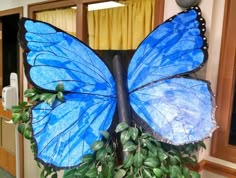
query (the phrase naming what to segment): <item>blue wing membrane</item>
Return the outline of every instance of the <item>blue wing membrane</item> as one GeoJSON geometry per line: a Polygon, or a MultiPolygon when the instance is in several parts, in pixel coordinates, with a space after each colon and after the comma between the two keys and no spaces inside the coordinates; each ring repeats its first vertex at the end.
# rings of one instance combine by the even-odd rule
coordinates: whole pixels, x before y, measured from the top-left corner
{"type": "Polygon", "coordinates": [[[192,79],[179,78],[179,77],[200,69],[207,58],[207,42],[204,34],[205,30],[205,21],[201,15],[200,7],[193,7],[169,19],[155,29],[144,40],[137,49],[132,59],[128,69],[128,87],[130,95],[130,103],[135,112],[145,121],[147,125],[153,129],[160,140],[169,143],[177,145],[199,141],[210,136],[216,127],[214,119],[215,104],[208,82],[192,79]]]}
{"type": "Polygon", "coordinates": [[[59,168],[68,168],[76,166],[80,163],[80,159],[83,155],[91,152],[90,147],[95,140],[101,139],[99,131],[107,130],[110,126],[116,105],[116,96],[115,85],[113,77],[107,67],[95,53],[87,46],[77,39],[57,28],[46,23],[24,18],[19,21],[19,40],[24,50],[24,57],[25,73],[28,79],[35,88],[50,92],[55,92],[55,88],[59,83],[63,83],[65,91],[64,94],[65,102],[62,103],[58,102],[52,107],[45,103],[40,103],[33,107],[31,115],[32,121],[33,137],[36,143],[37,147],[36,159],[45,164],[59,168]]]}
{"type": "Polygon", "coordinates": [[[114,101],[111,105],[110,99],[99,96],[95,96],[74,93],[65,95],[65,103],[57,102],[52,107],[44,102],[33,107],[31,111],[33,136],[36,142],[36,155],[37,155],[36,159],[47,165],[59,168],[69,168],[77,166],[81,161],[81,157],[92,152],[90,148],[94,141],[101,139],[100,131],[108,129],[112,120],[107,118],[112,118],[116,106],[114,101]]]}
{"type": "Polygon", "coordinates": [[[150,84],[130,94],[130,98],[132,107],[138,114],[155,132],[158,138],[162,141],[176,145],[181,145],[187,143],[196,142],[208,137],[210,137],[216,126],[216,122],[214,120],[214,110],[215,112],[214,101],[211,91],[207,82],[200,80],[196,80],[189,78],[180,77],[180,78],[175,77],[150,84]]]}
{"type": "Polygon", "coordinates": [[[20,25],[20,36],[19,34],[20,41],[24,50],[25,61],[24,61],[26,72],[25,72],[29,81],[37,88],[49,91],[55,91],[57,84],[63,82],[66,91],[73,92],[86,93],[91,91],[95,94],[102,94],[106,93],[109,95],[114,95],[114,81],[112,76],[106,65],[103,62],[90,48],[74,37],[48,24],[23,18],[20,23],[25,25],[20,25]]]}
{"type": "Polygon", "coordinates": [[[207,44],[206,37],[203,35],[205,31],[205,21],[201,15],[200,9],[199,7],[195,7],[179,14],[169,19],[151,32],[141,43],[137,49],[129,65],[128,70],[128,87],[130,92],[149,83],[157,81],[166,78],[191,72],[200,68],[207,58],[207,44]]]}

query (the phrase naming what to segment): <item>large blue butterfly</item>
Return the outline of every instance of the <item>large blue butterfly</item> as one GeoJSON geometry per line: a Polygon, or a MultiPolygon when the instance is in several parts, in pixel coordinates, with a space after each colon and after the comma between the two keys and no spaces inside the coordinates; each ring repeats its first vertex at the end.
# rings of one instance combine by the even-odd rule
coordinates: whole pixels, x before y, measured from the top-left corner
{"type": "MultiPolygon", "coordinates": [[[[95,140],[101,139],[100,131],[106,130],[110,127],[117,103],[116,85],[112,75],[102,60],[87,46],[76,38],[49,24],[24,18],[19,23],[19,41],[24,49],[25,69],[26,76],[34,87],[47,91],[54,92],[57,85],[63,82],[65,90],[64,94],[65,102],[56,101],[53,107],[44,102],[39,103],[31,109],[33,137],[37,144],[36,158],[42,162],[60,168],[73,167],[80,164],[82,156],[91,152],[90,147],[95,140]]],[[[130,104],[135,112],[159,137],[161,141],[177,145],[203,140],[211,135],[216,126],[214,119],[214,100],[208,82],[183,76],[200,68],[207,58],[207,42],[204,36],[205,28],[205,22],[201,15],[200,7],[193,7],[167,20],[148,35],[139,46],[133,56],[128,68],[127,84],[130,104]]]]}

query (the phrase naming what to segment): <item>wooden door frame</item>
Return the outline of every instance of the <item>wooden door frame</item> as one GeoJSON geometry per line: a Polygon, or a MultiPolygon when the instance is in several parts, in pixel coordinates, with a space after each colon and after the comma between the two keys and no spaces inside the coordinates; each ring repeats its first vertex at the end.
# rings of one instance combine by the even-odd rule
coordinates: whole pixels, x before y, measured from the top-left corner
{"type": "MultiPolygon", "coordinates": [[[[19,57],[19,63],[20,61],[19,68],[19,101],[22,102],[23,100],[23,56],[21,55],[19,57]]],[[[6,10],[0,11],[0,18],[6,16],[15,14],[19,14],[19,18],[23,16],[23,7],[19,7],[15,8],[6,10]]],[[[21,136],[19,136],[20,145],[20,176],[23,178],[24,176],[24,162],[23,158],[24,156],[24,152],[23,137],[21,136]]],[[[14,164],[16,163],[15,157],[10,154],[4,150],[2,149],[0,149],[0,153],[1,155],[5,155],[7,156],[2,159],[5,160],[6,160],[14,164]]],[[[6,111],[3,109],[2,102],[0,102],[0,117],[5,118],[3,119],[11,120],[11,113],[10,111],[6,111]]],[[[15,176],[16,174],[16,169],[4,167],[6,165],[4,164],[0,164],[3,168],[10,172],[11,174],[15,176]]],[[[22,53],[22,50],[20,47],[19,54],[23,54],[22,53]]]]}
{"type": "MultiPolygon", "coordinates": [[[[47,10],[72,6],[76,6],[78,11],[77,10],[76,31],[76,36],[82,41],[86,43],[87,43],[88,32],[87,25],[87,8],[88,4],[94,3],[108,1],[106,0],[51,0],[49,1],[45,1],[28,5],[28,17],[34,19],[35,19],[35,13],[39,11],[47,10]]],[[[163,22],[164,10],[164,0],[155,0],[154,25],[155,26],[156,26],[163,22]]]]}
{"type": "Polygon", "coordinates": [[[236,25],[235,21],[236,15],[236,6],[235,0],[225,0],[225,8],[223,28],[223,34],[221,50],[218,79],[217,87],[216,100],[217,107],[216,112],[216,117],[219,127],[214,134],[212,140],[211,151],[211,155],[215,157],[235,163],[236,163],[236,146],[230,145],[229,142],[229,136],[231,121],[233,103],[236,80],[236,45],[235,47],[236,41],[236,34],[235,36],[236,25]]]}

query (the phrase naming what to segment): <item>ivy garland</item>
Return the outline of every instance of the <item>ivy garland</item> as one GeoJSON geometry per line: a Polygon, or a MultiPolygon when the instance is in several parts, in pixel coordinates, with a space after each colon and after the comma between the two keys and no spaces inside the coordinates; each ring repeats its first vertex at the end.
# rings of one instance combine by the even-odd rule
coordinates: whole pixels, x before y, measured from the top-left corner
{"type": "MultiPolygon", "coordinates": [[[[206,148],[203,141],[191,144],[187,144],[182,146],[175,146],[157,141],[151,134],[144,132],[141,128],[128,126],[126,123],[119,123],[115,129],[115,133],[111,135],[106,131],[102,131],[103,141],[95,141],[91,147],[94,152],[95,153],[86,155],[82,159],[82,161],[79,167],[67,170],[64,171],[63,178],[200,178],[200,175],[196,172],[188,168],[194,166],[197,162],[197,158],[194,153],[201,148],[206,148]],[[120,151],[126,152],[125,160],[119,163],[118,160],[118,147],[124,149],[120,151]]],[[[17,106],[13,106],[12,109],[13,114],[12,119],[14,123],[18,123],[18,131],[27,139],[31,141],[31,149],[34,154],[36,148],[34,140],[32,137],[32,129],[30,123],[30,115],[29,117],[30,108],[37,102],[43,101],[51,105],[53,104],[55,100],[64,101],[63,93],[64,89],[63,84],[59,84],[56,88],[57,93],[46,93],[34,88],[24,91],[24,97],[28,98],[28,102],[23,102],[17,106]]],[[[43,169],[39,178],[45,178],[49,177],[53,178],[57,178],[57,170],[51,167],[46,167],[39,163],[38,166],[43,169]]]]}

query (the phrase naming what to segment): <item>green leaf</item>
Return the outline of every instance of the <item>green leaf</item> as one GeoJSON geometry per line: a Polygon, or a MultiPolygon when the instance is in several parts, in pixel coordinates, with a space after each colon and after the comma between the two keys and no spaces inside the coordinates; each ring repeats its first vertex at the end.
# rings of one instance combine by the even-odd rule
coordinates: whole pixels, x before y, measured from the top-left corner
{"type": "Polygon", "coordinates": [[[88,154],[84,156],[83,156],[81,160],[83,163],[87,163],[88,164],[92,162],[94,158],[92,154],[88,154]]]}
{"type": "Polygon", "coordinates": [[[154,168],[157,167],[159,167],[160,163],[158,159],[153,157],[150,157],[144,160],[144,165],[154,168]]]}
{"type": "Polygon", "coordinates": [[[62,102],[64,101],[64,94],[62,92],[58,92],[57,95],[58,100],[62,102]]]}
{"type": "Polygon", "coordinates": [[[43,170],[40,175],[40,178],[46,178],[44,174],[45,174],[45,170],[43,170]]]}
{"type": "Polygon", "coordinates": [[[74,178],[75,177],[74,173],[75,175],[76,169],[68,169],[70,170],[65,170],[63,176],[63,178],[74,178]]]}
{"type": "Polygon", "coordinates": [[[200,178],[200,174],[196,172],[193,171],[192,170],[190,174],[192,178],[200,178]]]}
{"type": "Polygon", "coordinates": [[[64,92],[64,84],[63,83],[59,83],[56,87],[56,91],[59,92],[64,92]]]}
{"type": "Polygon", "coordinates": [[[141,136],[141,138],[146,138],[151,137],[153,136],[149,133],[142,133],[141,136]]]}
{"type": "Polygon", "coordinates": [[[88,170],[90,166],[89,164],[83,164],[79,166],[74,174],[76,176],[83,176],[88,170]]]}
{"type": "Polygon", "coordinates": [[[25,130],[25,125],[26,124],[22,123],[18,125],[18,129],[19,133],[23,134],[25,130]]]}
{"type": "Polygon", "coordinates": [[[50,177],[53,178],[57,178],[57,176],[58,178],[57,173],[55,173],[50,177]]]}
{"type": "Polygon", "coordinates": [[[184,167],[183,170],[183,174],[185,178],[189,178],[190,176],[190,172],[188,168],[186,167],[184,167]]]}
{"type": "Polygon", "coordinates": [[[113,178],[114,176],[114,167],[115,163],[112,161],[107,162],[109,163],[104,163],[102,166],[102,175],[104,175],[100,178],[113,178]]]}
{"type": "Polygon", "coordinates": [[[162,178],[163,172],[160,168],[154,168],[153,171],[156,177],[158,178],[162,178]]]}
{"type": "Polygon", "coordinates": [[[96,159],[97,161],[102,160],[104,160],[106,153],[106,149],[102,148],[104,149],[99,149],[96,153],[96,159]]]}
{"type": "Polygon", "coordinates": [[[129,133],[132,139],[135,140],[137,139],[138,135],[139,132],[137,128],[133,127],[130,127],[129,129],[129,133]]]}
{"type": "Polygon", "coordinates": [[[52,106],[56,98],[56,95],[54,94],[50,95],[45,101],[46,102],[51,106],[52,106]]]}
{"type": "Polygon", "coordinates": [[[40,99],[40,95],[38,94],[37,94],[32,97],[30,99],[31,102],[38,101],[36,100],[40,99]]]}
{"type": "Polygon", "coordinates": [[[187,156],[188,157],[183,157],[182,160],[184,163],[185,164],[190,164],[194,166],[196,163],[193,159],[187,156]]]}
{"type": "Polygon", "coordinates": [[[128,130],[125,130],[121,132],[120,139],[121,143],[123,144],[129,140],[130,138],[130,134],[128,130]]]}
{"type": "Polygon", "coordinates": [[[96,177],[97,175],[97,168],[94,166],[92,166],[88,171],[88,173],[87,171],[85,175],[89,177],[90,178],[96,177]]]}
{"type": "Polygon", "coordinates": [[[149,151],[145,148],[142,147],[141,149],[141,153],[146,157],[148,156],[149,151]]]}
{"type": "Polygon", "coordinates": [[[21,114],[22,120],[23,123],[27,123],[30,119],[29,114],[29,112],[24,112],[21,114]]]}
{"type": "Polygon", "coordinates": [[[119,169],[115,174],[114,178],[123,178],[125,176],[126,172],[127,171],[123,169],[119,169]]]}
{"type": "Polygon", "coordinates": [[[171,166],[172,165],[177,165],[178,164],[178,160],[173,156],[170,155],[169,158],[171,166]]]}
{"type": "Polygon", "coordinates": [[[156,157],[157,155],[157,147],[148,140],[146,140],[144,144],[145,144],[148,149],[155,154],[156,157]]]}
{"type": "Polygon", "coordinates": [[[23,108],[24,107],[29,103],[24,101],[20,103],[19,106],[23,108]]]}
{"type": "Polygon", "coordinates": [[[116,128],[115,131],[117,133],[121,132],[121,131],[125,130],[129,127],[127,123],[123,122],[121,123],[119,123],[116,128]]]}
{"type": "Polygon", "coordinates": [[[203,148],[206,149],[206,146],[204,142],[203,141],[199,141],[201,142],[198,142],[198,145],[203,148]]]}
{"type": "Polygon", "coordinates": [[[161,162],[168,158],[168,155],[163,151],[159,151],[158,153],[158,157],[161,162]]]}
{"type": "Polygon", "coordinates": [[[161,143],[154,138],[153,137],[149,137],[151,138],[147,138],[158,148],[162,147],[161,146],[161,143]]]}
{"type": "Polygon", "coordinates": [[[163,172],[168,174],[170,172],[168,168],[162,164],[161,167],[160,167],[163,172]]]}
{"type": "Polygon", "coordinates": [[[144,168],[143,171],[144,177],[150,178],[154,178],[153,177],[150,170],[144,168]]]}
{"type": "Polygon", "coordinates": [[[24,132],[24,137],[27,139],[31,139],[31,128],[27,127],[24,132]]]}
{"type": "Polygon", "coordinates": [[[104,148],[104,142],[102,141],[95,141],[91,147],[92,150],[95,151],[96,151],[102,148],[103,146],[104,148]]]}
{"type": "Polygon", "coordinates": [[[134,161],[133,165],[138,168],[143,164],[144,156],[140,153],[142,152],[137,152],[134,157],[134,161]]]}
{"type": "Polygon", "coordinates": [[[178,177],[182,175],[182,172],[180,167],[175,165],[173,166],[171,166],[170,169],[170,176],[173,177],[178,177]]]}
{"type": "Polygon", "coordinates": [[[128,151],[128,152],[136,150],[137,146],[131,141],[126,142],[123,146],[123,151],[128,151]]]}
{"type": "Polygon", "coordinates": [[[133,154],[129,154],[125,159],[123,165],[124,168],[128,168],[131,167],[134,161],[134,155],[133,154]]]}
{"type": "Polygon", "coordinates": [[[14,113],[20,113],[22,111],[23,107],[19,105],[20,106],[12,106],[11,111],[14,113]]]}
{"type": "MultiPolygon", "coordinates": [[[[30,147],[32,152],[35,153],[36,149],[36,144],[35,143],[31,143],[30,147]]],[[[38,162],[37,162],[39,167],[40,167],[38,162]]]]}
{"type": "Polygon", "coordinates": [[[21,119],[21,114],[19,113],[13,113],[12,115],[12,119],[13,123],[18,123],[21,119]]]}
{"type": "Polygon", "coordinates": [[[110,154],[113,153],[113,149],[111,145],[107,145],[109,146],[106,146],[106,152],[110,154]]]}
{"type": "Polygon", "coordinates": [[[106,131],[102,131],[100,132],[103,137],[107,140],[110,138],[110,134],[106,131]]]}
{"type": "Polygon", "coordinates": [[[24,91],[24,96],[28,98],[30,98],[34,96],[35,94],[36,96],[36,93],[34,89],[29,89],[24,91]]]}
{"type": "Polygon", "coordinates": [[[52,95],[55,95],[51,93],[44,93],[40,95],[40,99],[41,101],[45,101],[49,99],[52,95]]]}

